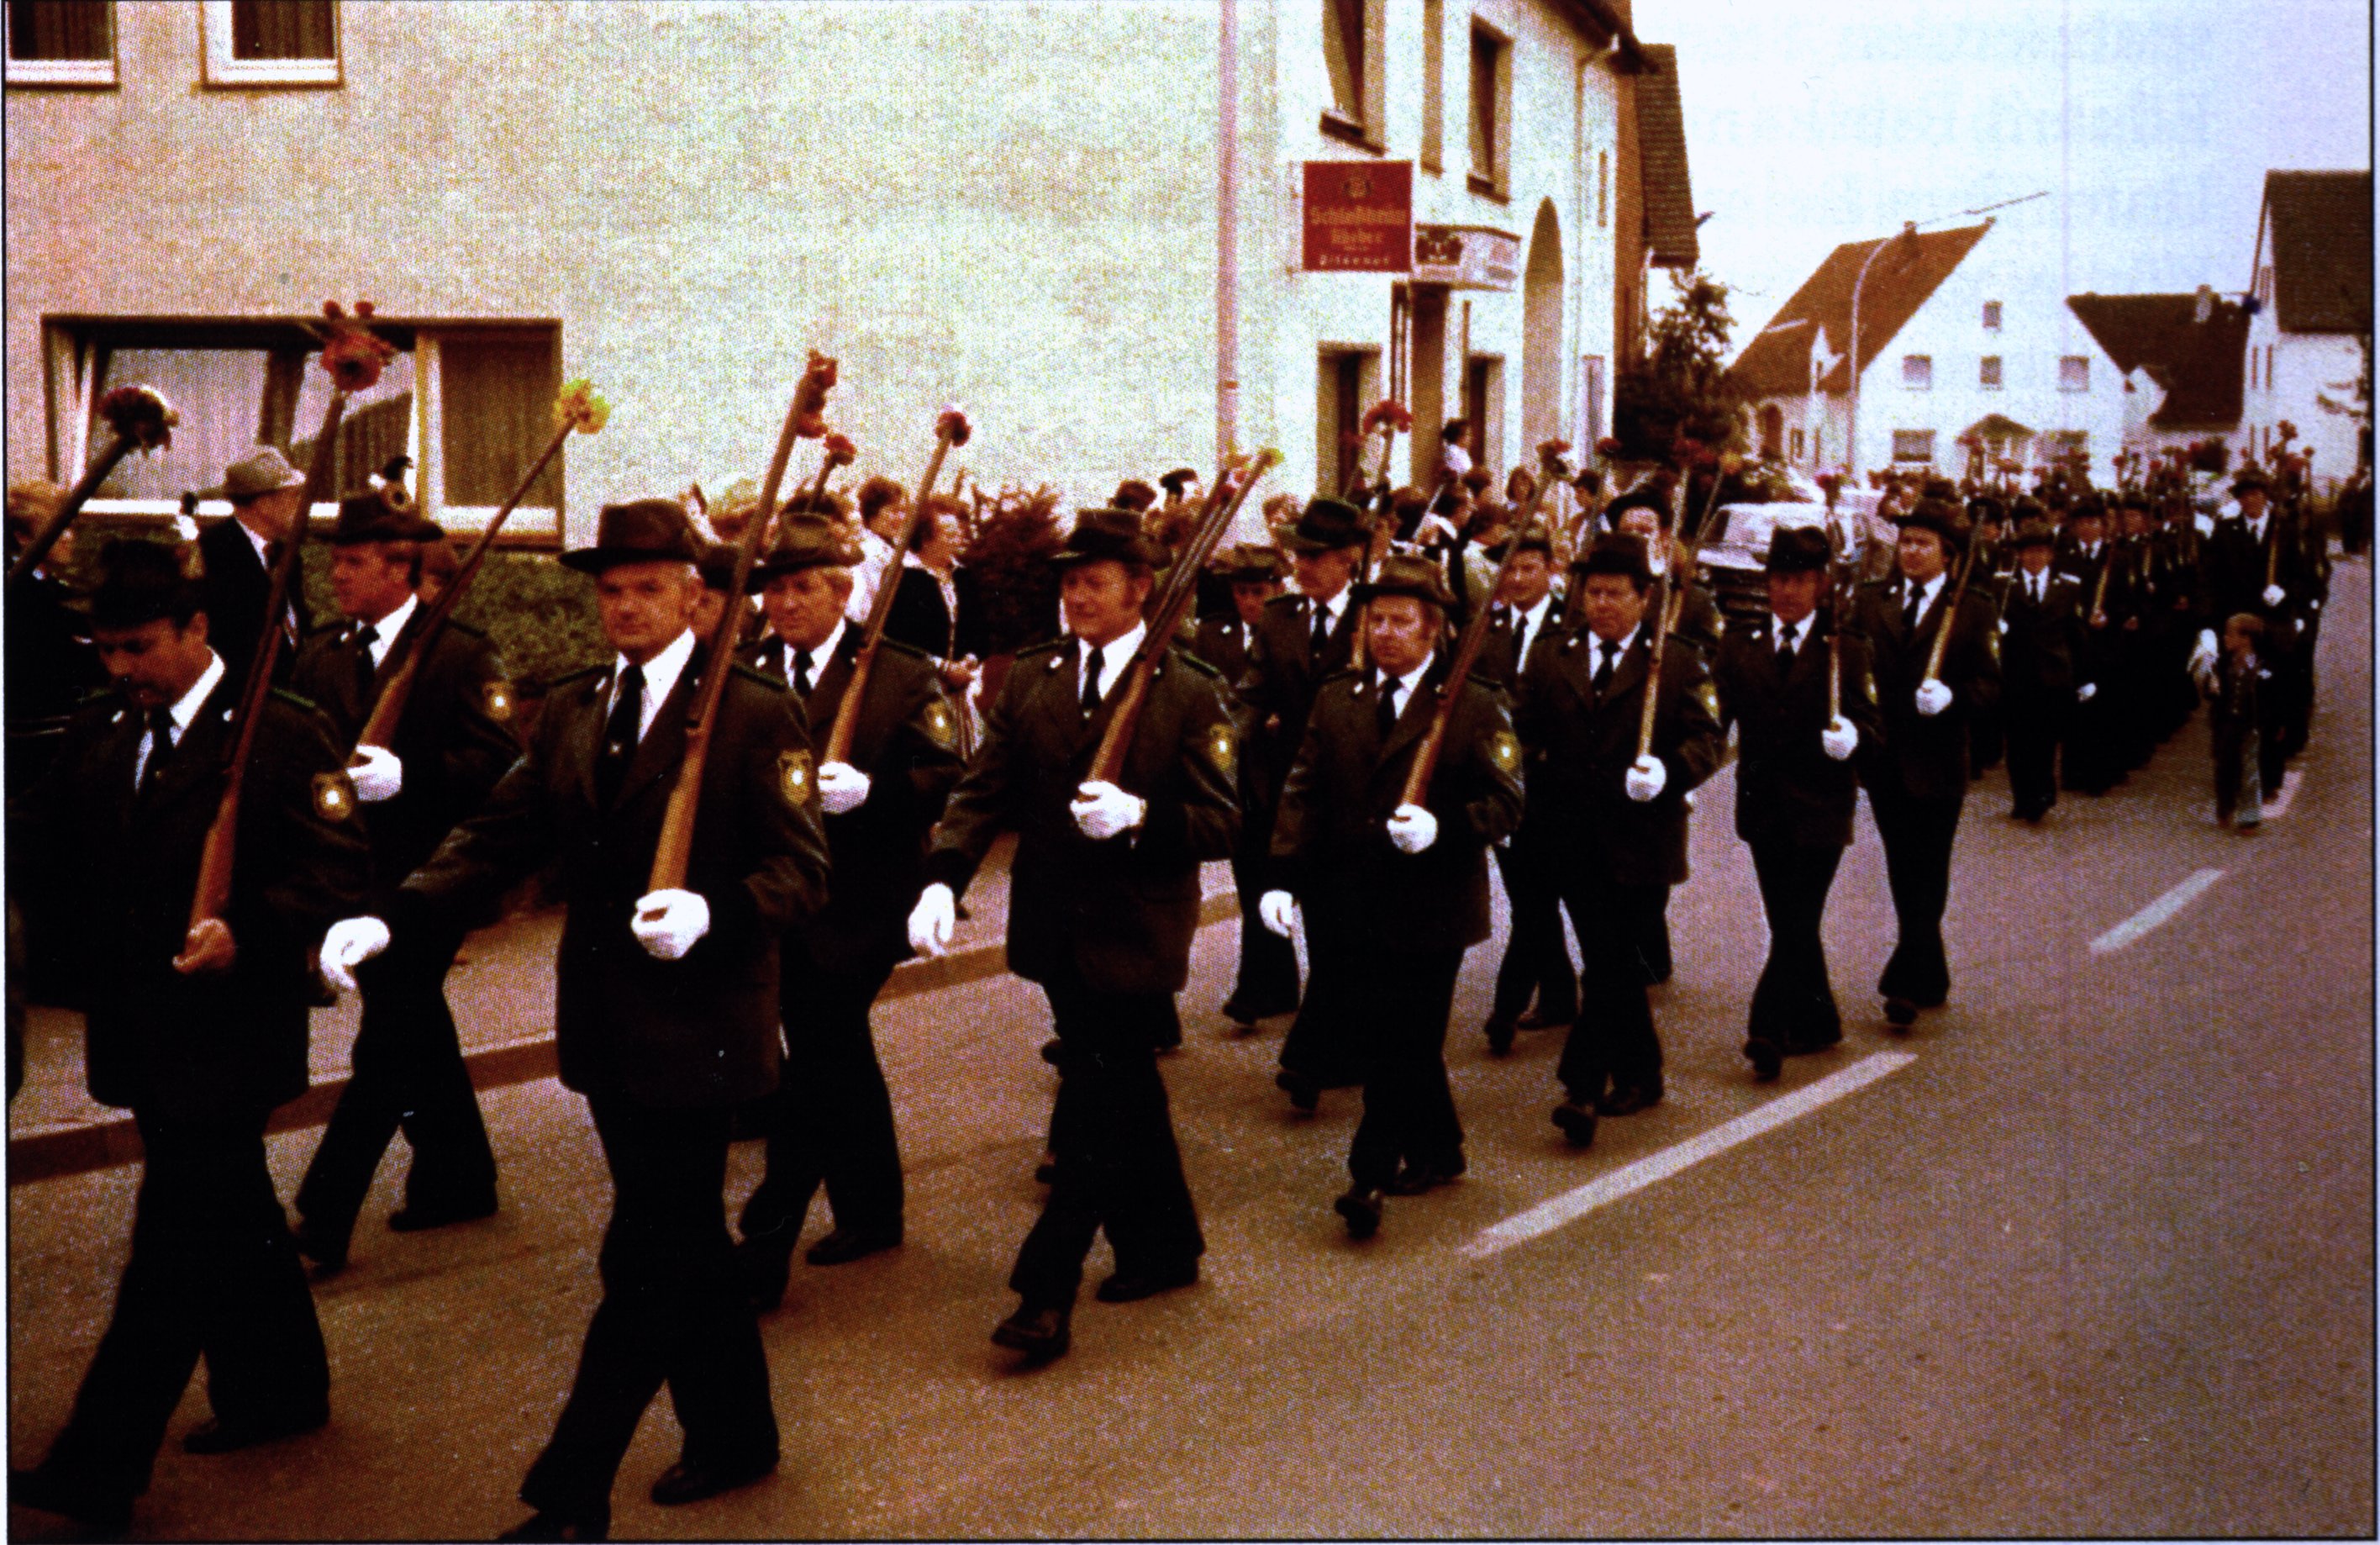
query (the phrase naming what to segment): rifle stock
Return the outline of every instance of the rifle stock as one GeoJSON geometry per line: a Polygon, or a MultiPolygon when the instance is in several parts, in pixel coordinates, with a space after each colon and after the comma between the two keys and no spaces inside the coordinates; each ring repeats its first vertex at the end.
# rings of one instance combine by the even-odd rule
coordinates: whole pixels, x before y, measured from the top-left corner
{"type": "Polygon", "coordinates": [[[873,598],[852,673],[842,697],[826,744],[821,762],[847,762],[859,713],[892,605],[901,579],[904,561],[913,546],[924,510],[950,447],[965,438],[965,421],[946,416],[937,423],[937,442],[873,598]]]}
{"type": "MultiPolygon", "coordinates": [[[[1924,680],[1938,680],[1950,633],[1955,624],[1958,609],[1969,584],[1976,562],[1978,523],[1971,524],[1965,557],[1957,581],[1949,596],[1930,651],[1924,680]]],[[[2103,567],[2102,590],[2104,595],[2105,571],[2103,567]]],[[[2112,559],[2112,546],[2108,552],[2112,559]]]]}

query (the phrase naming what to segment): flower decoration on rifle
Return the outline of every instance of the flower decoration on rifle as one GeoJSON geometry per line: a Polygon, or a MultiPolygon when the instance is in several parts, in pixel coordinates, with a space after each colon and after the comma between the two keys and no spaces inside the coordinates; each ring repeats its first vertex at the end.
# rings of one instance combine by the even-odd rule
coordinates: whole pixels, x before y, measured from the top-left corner
{"type": "Polygon", "coordinates": [[[398,353],[395,347],[370,330],[374,309],[370,301],[358,300],[351,316],[334,298],[322,303],[328,335],[322,352],[321,364],[341,392],[354,395],[376,384],[388,363],[398,353]]]}
{"type": "Polygon", "coordinates": [[[856,459],[856,444],[848,437],[839,432],[832,432],[825,436],[823,449],[827,463],[833,467],[848,466],[856,459]]]}
{"type": "Polygon", "coordinates": [[[1412,413],[1402,405],[1392,398],[1384,398],[1366,411],[1361,421],[1361,433],[1366,436],[1386,426],[1400,434],[1410,433],[1413,424],[1412,413]]]}
{"type": "Polygon", "coordinates": [[[145,450],[161,450],[170,445],[173,429],[179,421],[178,412],[161,395],[146,385],[128,385],[107,392],[101,400],[100,412],[115,436],[128,444],[145,450]]]}
{"type": "Polygon", "coordinates": [[[582,377],[566,383],[556,398],[553,409],[553,420],[557,429],[566,426],[579,432],[591,435],[601,431],[609,418],[610,407],[606,399],[594,392],[589,380],[582,377]]]}
{"type": "Polygon", "coordinates": [[[837,380],[837,361],[812,349],[809,354],[808,366],[795,390],[794,408],[796,438],[823,438],[829,432],[823,414],[828,393],[835,386],[837,380]]]}
{"type": "Polygon", "coordinates": [[[964,446],[971,437],[972,432],[971,422],[960,406],[951,403],[945,406],[936,419],[936,432],[953,447],[964,446]]]}

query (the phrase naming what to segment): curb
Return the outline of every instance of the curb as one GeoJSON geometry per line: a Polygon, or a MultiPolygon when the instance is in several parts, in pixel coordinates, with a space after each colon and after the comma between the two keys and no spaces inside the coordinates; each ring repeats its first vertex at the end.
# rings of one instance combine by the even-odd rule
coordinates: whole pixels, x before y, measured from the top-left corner
{"type": "MultiPolygon", "coordinates": [[[[128,1164],[140,1161],[143,1151],[132,1117],[124,1115],[101,1122],[39,1130],[8,1139],[6,1171],[9,1186],[128,1164]]],[[[960,987],[1006,971],[1005,944],[991,942],[936,958],[914,959],[896,967],[879,1001],[960,987]]],[[[485,1089],[552,1077],[558,1069],[553,1037],[550,1034],[472,1051],[465,1058],[474,1089],[485,1089]]],[[[320,1082],[273,1112],[267,1124],[268,1134],[323,1125],[346,1086],[341,1076],[320,1082]]],[[[1198,918],[1201,929],[1238,917],[1237,896],[1229,891],[1205,895],[1198,918]]]]}

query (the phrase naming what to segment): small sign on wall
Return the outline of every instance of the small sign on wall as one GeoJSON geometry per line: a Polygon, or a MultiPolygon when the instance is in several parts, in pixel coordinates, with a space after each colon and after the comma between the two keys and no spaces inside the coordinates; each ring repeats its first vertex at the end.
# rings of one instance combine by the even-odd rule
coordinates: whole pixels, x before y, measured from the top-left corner
{"type": "Polygon", "coordinates": [[[1415,283],[1441,284],[1450,287],[1509,291],[1514,288],[1519,276],[1520,241],[1514,234],[1486,227],[1446,225],[1423,225],[1415,231],[1413,276],[1415,283]]]}
{"type": "Polygon", "coordinates": [[[1305,162],[1304,170],[1303,267],[1306,272],[1406,273],[1412,268],[1414,247],[1412,163],[1403,161],[1305,162]]]}

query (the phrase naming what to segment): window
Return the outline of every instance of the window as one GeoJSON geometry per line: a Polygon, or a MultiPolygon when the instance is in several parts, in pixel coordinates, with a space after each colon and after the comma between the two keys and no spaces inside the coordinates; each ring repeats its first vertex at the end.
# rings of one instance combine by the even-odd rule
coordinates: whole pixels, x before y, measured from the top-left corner
{"type": "Polygon", "coordinates": [[[1603,356],[1585,356],[1582,359],[1582,414],[1577,439],[1580,444],[1591,446],[1604,435],[1606,423],[1604,403],[1606,361],[1603,356]]]}
{"type": "Polygon", "coordinates": [[[1321,119],[1322,131],[1376,152],[1385,150],[1380,137],[1385,117],[1382,70],[1380,67],[1383,0],[1321,0],[1324,56],[1330,81],[1331,100],[1321,119]]]}
{"type": "Polygon", "coordinates": [[[2274,271],[2270,265],[2263,265],[2258,268],[2255,282],[2255,295],[2259,301],[2266,307],[2273,303],[2274,285],[2274,271]]]}
{"type": "Polygon", "coordinates": [[[2059,389],[2065,392],[2086,392],[2090,390],[2090,359],[2083,356],[2061,357],[2059,370],[2059,389]]]}
{"type": "Polygon", "coordinates": [[[107,0],[6,0],[6,79],[8,85],[111,87],[116,84],[113,6],[107,0]]]}
{"type": "Polygon", "coordinates": [[[1379,354],[1377,349],[1323,347],[1319,352],[1317,383],[1317,491],[1335,497],[1360,470],[1368,477],[1377,468],[1358,458],[1374,452],[1370,442],[1355,443],[1366,402],[1376,400],[1379,354]]]}
{"type": "Polygon", "coordinates": [[[1599,227],[1609,225],[1609,193],[1610,184],[1609,152],[1597,152],[1597,223],[1599,227]]]}
{"type": "Polygon", "coordinates": [[[1805,449],[1805,431],[1798,427],[1791,430],[1789,437],[1790,459],[1798,463],[1803,459],[1805,449]]]}
{"type": "MultiPolygon", "coordinates": [[[[55,325],[49,331],[52,465],[66,482],[108,438],[96,406],[106,392],[124,384],[150,384],[177,408],[181,419],[170,447],[126,458],[102,486],[90,506],[95,513],[172,516],[186,490],[200,494],[200,514],[228,513],[219,493],[223,468],[261,443],[281,445],[301,468],[307,467],[332,388],[315,360],[318,340],[296,321],[159,322],[126,320],[55,325]]],[[[361,493],[390,458],[402,453],[415,462],[411,483],[428,514],[453,530],[483,525],[550,434],[552,401],[559,386],[558,329],[545,323],[439,331],[382,322],[374,330],[400,349],[374,387],[350,398],[333,455],[332,498],[361,493]]],[[[560,541],[563,483],[557,460],[505,525],[506,539],[551,545],[560,541]]],[[[314,515],[327,520],[335,510],[318,504],[314,515]]]]}
{"type": "Polygon", "coordinates": [[[1982,308],[1982,325],[1985,330],[1999,331],[2002,325],[2002,303],[1998,300],[1985,300],[1982,308]]]}
{"type": "Polygon", "coordinates": [[[1443,170],[1444,71],[1444,0],[1424,0],[1423,12],[1424,47],[1424,95],[1422,141],[1419,162],[1423,169],[1435,173],[1443,170]]]}
{"type": "Polygon", "coordinates": [[[1507,71],[1508,43],[1486,28],[1475,23],[1471,35],[1470,182],[1475,191],[1500,195],[1506,187],[1510,132],[1507,71]]]}
{"type": "Polygon", "coordinates": [[[1928,430],[1919,431],[1894,431],[1892,438],[1894,462],[1899,463],[1931,463],[1934,458],[1935,432],[1928,430]]]}
{"type": "Polygon", "coordinates": [[[2248,384],[2252,389],[2259,387],[2258,367],[2259,363],[2259,350],[2251,347],[2247,352],[2249,368],[2248,384]]]}
{"type": "Polygon", "coordinates": [[[1475,355],[1468,359],[1464,378],[1464,413],[1469,421],[1469,437],[1465,444],[1475,466],[1494,470],[1503,449],[1502,412],[1503,403],[1502,359],[1475,355]]]}
{"type": "Polygon", "coordinates": [[[1902,359],[1902,384],[1908,389],[1921,391],[1931,390],[1931,356],[1907,355],[1902,359]]]}
{"type": "Polygon", "coordinates": [[[1984,389],[2000,389],[2003,385],[2003,359],[1997,356],[1987,356],[1981,359],[1978,383],[1984,389]]]}
{"type": "Polygon", "coordinates": [[[2264,373],[2265,388],[2269,391],[2275,386],[2274,365],[2275,361],[2274,346],[2268,345],[2265,347],[2264,373]]]}
{"type": "Polygon", "coordinates": [[[2087,431],[2059,431],[2047,432],[2044,437],[2047,456],[2053,464],[2078,459],[2087,459],[2089,453],[2089,439],[2087,431]]]}
{"type": "Polygon", "coordinates": [[[216,87],[278,86],[336,86],[341,82],[337,41],[337,9],[334,0],[201,0],[206,85],[216,87]]]}

